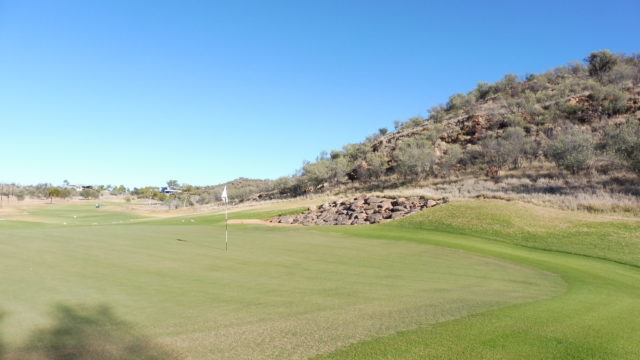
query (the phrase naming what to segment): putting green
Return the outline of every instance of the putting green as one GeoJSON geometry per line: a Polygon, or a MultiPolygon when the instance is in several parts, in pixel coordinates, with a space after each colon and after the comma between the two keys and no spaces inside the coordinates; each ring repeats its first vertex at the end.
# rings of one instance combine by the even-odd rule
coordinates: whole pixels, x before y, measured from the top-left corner
{"type": "Polygon", "coordinates": [[[341,230],[355,236],[370,238],[374,237],[453,248],[496,257],[559,274],[568,284],[568,291],[551,299],[518,305],[362,342],[320,357],[324,359],[610,359],[640,359],[640,270],[638,266],[640,235],[640,219],[590,215],[495,201],[467,201],[431,210],[384,226],[341,230]]]}
{"type": "MultiPolygon", "coordinates": [[[[191,359],[214,358],[303,358],[331,351],[354,343],[510,305],[557,296],[566,290],[566,282],[551,272],[482,254],[416,243],[385,240],[408,235],[402,232],[376,233],[374,226],[370,236],[356,237],[309,228],[273,228],[243,225],[231,225],[229,253],[224,251],[224,230],[219,216],[122,223],[117,222],[133,218],[128,214],[68,206],[58,209],[52,207],[37,216],[55,219],[45,226],[36,223],[0,224],[0,309],[6,313],[3,325],[11,351],[35,329],[48,323],[53,304],[107,304],[119,316],[134,324],[146,334],[191,359]],[[61,225],[60,221],[72,216],[92,219],[87,223],[61,225]]],[[[430,237],[429,233],[418,230],[420,239],[430,237]]]]}

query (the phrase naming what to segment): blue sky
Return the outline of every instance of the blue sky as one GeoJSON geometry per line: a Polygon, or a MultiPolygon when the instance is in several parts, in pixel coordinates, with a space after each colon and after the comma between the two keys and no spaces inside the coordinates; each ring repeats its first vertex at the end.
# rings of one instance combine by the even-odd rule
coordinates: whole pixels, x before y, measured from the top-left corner
{"type": "Polygon", "coordinates": [[[393,121],[426,114],[428,107],[445,101],[453,93],[470,91],[478,81],[494,82],[508,72],[520,74],[541,72],[582,58],[600,48],[629,53],[640,51],[639,1],[483,1],[146,1],[63,1],[0,1],[0,182],[61,184],[64,179],[83,184],[161,185],[169,178],[196,185],[217,184],[237,177],[272,178],[293,173],[305,160],[313,160],[321,151],[339,148],[348,143],[358,142],[381,127],[392,128],[393,121]]]}

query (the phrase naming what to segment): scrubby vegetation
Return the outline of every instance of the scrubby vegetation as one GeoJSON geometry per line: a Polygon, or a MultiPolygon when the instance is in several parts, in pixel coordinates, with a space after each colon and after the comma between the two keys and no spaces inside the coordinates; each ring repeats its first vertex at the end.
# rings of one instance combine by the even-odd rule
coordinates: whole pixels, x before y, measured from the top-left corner
{"type": "MultiPolygon", "coordinates": [[[[640,55],[614,54],[605,50],[592,53],[581,63],[572,63],[541,74],[531,74],[522,78],[510,73],[494,84],[482,83],[466,94],[454,94],[446,103],[429,108],[427,119],[419,116],[394,123],[395,132],[381,129],[361,143],[345,145],[342,149],[323,153],[313,162],[308,162],[293,176],[278,179],[273,185],[275,193],[283,195],[296,195],[329,189],[385,189],[437,179],[449,179],[471,175],[496,179],[500,174],[522,168],[527,176],[536,175],[534,168],[554,166],[553,179],[561,178],[568,182],[584,177],[611,176],[616,178],[635,179],[640,172],[640,55]]],[[[628,195],[640,196],[640,188],[623,188],[628,195]]],[[[607,191],[618,192],[622,189],[613,182],[610,188],[605,185],[607,191]]]]}

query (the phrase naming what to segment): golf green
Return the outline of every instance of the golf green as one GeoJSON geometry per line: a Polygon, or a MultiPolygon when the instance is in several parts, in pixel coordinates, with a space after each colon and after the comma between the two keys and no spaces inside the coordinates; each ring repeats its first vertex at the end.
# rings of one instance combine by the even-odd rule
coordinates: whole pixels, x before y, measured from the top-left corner
{"type": "Polygon", "coordinates": [[[72,307],[105,305],[116,315],[150,338],[188,359],[221,358],[304,358],[333,351],[352,344],[463,317],[516,304],[551,298],[566,291],[567,283],[553,272],[536,269],[537,263],[499,259],[493,256],[415,242],[393,240],[408,235],[429,238],[430,232],[412,229],[391,230],[380,227],[362,227],[359,231],[369,231],[371,236],[353,236],[340,233],[354,229],[277,228],[252,225],[231,225],[229,252],[224,248],[224,226],[219,215],[150,220],[114,211],[68,205],[57,209],[53,207],[37,211],[38,220],[13,226],[11,220],[0,223],[0,288],[0,308],[5,315],[2,325],[10,356],[39,329],[50,325],[52,310],[57,303],[72,307]]]}

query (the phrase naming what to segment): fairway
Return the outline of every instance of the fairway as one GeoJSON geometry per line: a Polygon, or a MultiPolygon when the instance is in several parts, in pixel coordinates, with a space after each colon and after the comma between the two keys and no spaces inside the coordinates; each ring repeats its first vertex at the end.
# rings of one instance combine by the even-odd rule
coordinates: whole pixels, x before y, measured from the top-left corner
{"type": "Polygon", "coordinates": [[[359,237],[307,228],[274,228],[246,225],[231,225],[229,253],[224,251],[224,226],[219,216],[146,220],[127,214],[84,206],[65,205],[36,211],[39,222],[0,222],[0,288],[0,308],[6,315],[2,324],[10,349],[24,341],[32,331],[49,323],[51,310],[56,303],[72,306],[103,304],[150,337],[189,359],[220,358],[304,358],[332,351],[354,343],[514,304],[557,296],[566,290],[566,283],[556,274],[485,255],[416,243],[385,240],[376,235],[359,237]],[[88,219],[64,226],[65,218],[88,219]]]}

